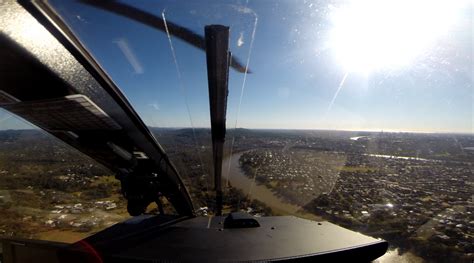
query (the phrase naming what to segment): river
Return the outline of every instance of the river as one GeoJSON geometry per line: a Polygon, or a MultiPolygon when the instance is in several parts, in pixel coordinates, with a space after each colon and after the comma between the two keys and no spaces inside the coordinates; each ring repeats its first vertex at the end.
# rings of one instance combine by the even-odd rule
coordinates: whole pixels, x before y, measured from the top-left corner
{"type": "MultiPolygon", "coordinates": [[[[222,169],[223,180],[227,181],[228,180],[232,186],[243,191],[246,194],[252,199],[258,200],[264,203],[271,208],[276,215],[292,215],[314,220],[322,220],[322,218],[306,212],[302,211],[300,206],[288,203],[277,196],[268,188],[264,185],[257,184],[254,179],[251,179],[245,175],[240,166],[239,160],[243,152],[233,154],[230,158],[228,157],[224,159],[222,169]]],[[[410,252],[406,252],[400,256],[397,249],[389,249],[387,253],[375,261],[381,263],[393,263],[397,262],[410,263],[419,263],[424,261],[410,252]]]]}
{"type": "Polygon", "coordinates": [[[240,167],[239,159],[243,153],[235,153],[229,158],[225,158],[223,162],[223,170],[222,174],[223,180],[227,181],[228,180],[233,187],[241,190],[252,199],[255,199],[264,203],[272,209],[275,214],[280,215],[294,215],[305,218],[318,220],[320,218],[312,214],[302,211],[300,206],[289,203],[277,196],[268,188],[264,185],[256,184],[255,179],[251,179],[244,174],[240,167]]]}

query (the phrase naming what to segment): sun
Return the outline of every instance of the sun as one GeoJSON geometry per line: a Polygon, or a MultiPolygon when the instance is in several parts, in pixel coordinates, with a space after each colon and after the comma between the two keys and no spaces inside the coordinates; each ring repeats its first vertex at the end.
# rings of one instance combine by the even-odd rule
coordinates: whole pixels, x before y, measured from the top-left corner
{"type": "Polygon", "coordinates": [[[400,68],[411,64],[417,58],[428,53],[431,46],[441,37],[446,35],[458,16],[465,1],[446,0],[355,0],[330,9],[330,18],[332,27],[329,33],[329,46],[332,50],[338,63],[349,72],[359,72],[368,73],[379,70],[400,68]]]}

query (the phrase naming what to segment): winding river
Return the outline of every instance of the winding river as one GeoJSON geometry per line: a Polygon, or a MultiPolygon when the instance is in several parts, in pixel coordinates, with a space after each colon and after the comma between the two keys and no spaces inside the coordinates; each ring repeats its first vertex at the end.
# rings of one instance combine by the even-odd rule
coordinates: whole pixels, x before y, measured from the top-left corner
{"type": "MultiPolygon", "coordinates": [[[[302,211],[301,207],[287,202],[277,196],[268,188],[264,185],[257,184],[254,179],[251,179],[245,175],[240,166],[239,160],[243,152],[239,153],[236,153],[231,156],[224,159],[222,169],[223,180],[226,181],[228,180],[232,186],[243,191],[245,195],[248,194],[251,199],[255,199],[265,203],[265,204],[271,208],[276,215],[293,215],[314,220],[322,220],[322,218],[306,212],[302,211]]],[[[381,263],[393,263],[397,262],[410,263],[417,263],[424,261],[410,252],[403,253],[402,255],[399,255],[397,249],[389,249],[387,253],[375,261],[381,263]]]]}
{"type": "Polygon", "coordinates": [[[224,181],[229,181],[232,186],[241,190],[252,199],[258,200],[264,203],[271,208],[276,215],[294,215],[305,218],[318,220],[320,218],[312,214],[302,211],[300,206],[289,203],[284,200],[273,193],[269,188],[264,185],[257,184],[254,179],[252,179],[246,176],[240,167],[239,160],[243,152],[239,153],[235,153],[229,158],[224,159],[222,175],[224,181]]]}

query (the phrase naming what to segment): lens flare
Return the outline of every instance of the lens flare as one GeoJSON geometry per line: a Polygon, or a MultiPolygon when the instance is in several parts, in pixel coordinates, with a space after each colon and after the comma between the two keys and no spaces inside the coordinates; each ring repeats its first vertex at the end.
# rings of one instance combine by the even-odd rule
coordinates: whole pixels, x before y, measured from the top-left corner
{"type": "Polygon", "coordinates": [[[333,26],[330,32],[329,41],[330,47],[333,51],[337,60],[346,71],[367,73],[383,69],[394,69],[407,66],[417,58],[427,53],[439,38],[445,36],[456,21],[465,5],[465,1],[409,0],[356,0],[331,9],[330,18],[333,26]]]}

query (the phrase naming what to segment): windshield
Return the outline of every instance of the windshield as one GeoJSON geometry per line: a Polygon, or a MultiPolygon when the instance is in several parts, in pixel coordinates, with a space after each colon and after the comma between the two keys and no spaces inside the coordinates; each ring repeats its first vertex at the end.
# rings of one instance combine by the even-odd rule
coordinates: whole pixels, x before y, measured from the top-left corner
{"type": "Polygon", "coordinates": [[[114,179],[114,174],[93,160],[80,153],[47,133],[2,110],[0,114],[1,125],[0,138],[1,149],[0,154],[0,210],[2,214],[0,221],[0,237],[5,238],[15,237],[68,242],[74,242],[123,220],[129,218],[126,208],[126,202],[120,192],[120,183],[114,179]]]}
{"type": "MultiPolygon", "coordinates": [[[[350,229],[388,240],[392,248],[384,259],[420,262],[448,255],[452,261],[472,261],[474,226],[474,169],[473,4],[469,1],[255,1],[159,1],[114,2],[132,7],[141,12],[139,20],[118,11],[107,10],[89,1],[53,1],[51,5],[125,95],[174,163],[189,190],[198,214],[212,214],[214,206],[212,153],[206,56],[205,51],[180,34],[187,30],[203,37],[205,25],[220,24],[230,27],[230,52],[243,68],[230,68],[227,113],[227,132],[223,168],[225,211],[243,210],[258,216],[287,214],[318,220],[327,220],[350,229]],[[149,19],[160,20],[161,28],[150,26],[149,19]]],[[[0,124],[15,130],[25,129],[25,125],[9,119],[0,124]]]]}

